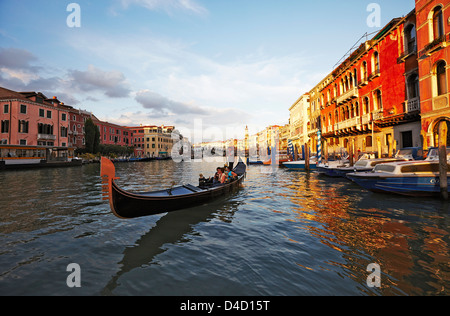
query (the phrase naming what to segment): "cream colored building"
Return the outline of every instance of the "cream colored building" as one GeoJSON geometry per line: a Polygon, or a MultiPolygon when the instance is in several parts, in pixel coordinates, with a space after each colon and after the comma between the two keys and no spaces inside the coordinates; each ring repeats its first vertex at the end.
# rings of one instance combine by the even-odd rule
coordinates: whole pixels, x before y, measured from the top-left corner
{"type": "Polygon", "coordinates": [[[148,157],[166,157],[171,156],[172,147],[173,147],[172,131],[174,130],[174,126],[145,126],[144,129],[144,155],[148,157]]]}
{"type": "Polygon", "coordinates": [[[289,108],[290,114],[289,124],[290,128],[290,139],[295,147],[296,147],[299,154],[301,151],[301,146],[308,142],[309,139],[308,134],[308,128],[309,118],[308,111],[310,107],[310,97],[309,93],[305,93],[289,108]]]}

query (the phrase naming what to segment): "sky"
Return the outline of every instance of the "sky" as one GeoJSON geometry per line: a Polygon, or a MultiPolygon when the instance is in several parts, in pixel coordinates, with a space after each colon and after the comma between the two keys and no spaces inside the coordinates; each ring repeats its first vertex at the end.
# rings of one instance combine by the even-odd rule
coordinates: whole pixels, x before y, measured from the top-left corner
{"type": "Polygon", "coordinates": [[[307,92],[332,71],[334,66],[364,34],[376,32],[394,18],[404,16],[414,9],[414,0],[349,1],[258,0],[80,0],[76,2],[60,0],[0,0],[0,86],[17,91],[39,91],[50,97],[57,96],[63,103],[91,112],[101,120],[126,126],[147,125],[171,125],[188,130],[210,130],[203,138],[225,139],[248,126],[252,134],[270,125],[283,125],[289,122],[289,109],[301,95],[307,92]],[[77,10],[70,7],[71,3],[77,4],[77,10]],[[378,9],[373,9],[374,2],[378,9]]]}

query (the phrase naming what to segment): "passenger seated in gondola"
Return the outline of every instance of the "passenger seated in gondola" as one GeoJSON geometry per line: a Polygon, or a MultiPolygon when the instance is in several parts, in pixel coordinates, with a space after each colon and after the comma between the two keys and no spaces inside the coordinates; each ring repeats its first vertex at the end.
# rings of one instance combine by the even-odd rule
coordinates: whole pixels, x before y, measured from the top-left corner
{"type": "Polygon", "coordinates": [[[202,187],[206,186],[208,181],[208,179],[207,179],[202,175],[204,174],[200,174],[199,177],[199,186],[202,187]]]}
{"type": "Polygon", "coordinates": [[[226,178],[226,182],[231,182],[237,178],[237,174],[232,171],[227,167],[225,169],[226,178]]]}
{"type": "Polygon", "coordinates": [[[224,173],[224,169],[219,167],[217,169],[218,173],[218,177],[219,183],[223,184],[224,183],[226,182],[227,178],[226,174],[224,173]]]}

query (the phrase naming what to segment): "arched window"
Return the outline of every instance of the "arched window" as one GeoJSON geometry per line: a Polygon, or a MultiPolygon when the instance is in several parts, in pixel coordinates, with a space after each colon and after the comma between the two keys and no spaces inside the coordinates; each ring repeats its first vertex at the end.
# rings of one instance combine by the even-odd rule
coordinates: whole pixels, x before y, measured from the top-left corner
{"type": "Polygon", "coordinates": [[[380,68],[379,61],[379,53],[375,51],[373,55],[372,56],[372,73],[375,74],[379,73],[380,68]]]}
{"type": "Polygon", "coordinates": [[[440,95],[447,93],[447,89],[446,70],[446,65],[445,61],[440,61],[437,63],[436,70],[437,90],[437,94],[440,95]]]}
{"type": "Polygon", "coordinates": [[[367,64],[365,60],[362,65],[361,72],[362,81],[367,81],[367,64]]]}
{"type": "Polygon", "coordinates": [[[443,22],[442,6],[437,6],[433,11],[433,19],[432,21],[433,25],[432,31],[433,29],[433,39],[436,39],[444,35],[443,22]]]}
{"type": "Polygon", "coordinates": [[[370,112],[369,98],[367,97],[365,97],[363,101],[363,109],[365,114],[371,113],[370,112]]]}
{"type": "Polygon", "coordinates": [[[374,93],[374,105],[375,109],[379,110],[383,108],[382,99],[381,91],[380,90],[376,90],[374,93]]]}
{"type": "Polygon", "coordinates": [[[407,26],[405,30],[405,52],[408,54],[410,54],[416,51],[416,32],[415,25],[413,24],[411,24],[407,26]]]}
{"type": "Polygon", "coordinates": [[[407,82],[408,99],[410,100],[419,97],[419,78],[417,74],[415,73],[408,77],[407,82]]]}

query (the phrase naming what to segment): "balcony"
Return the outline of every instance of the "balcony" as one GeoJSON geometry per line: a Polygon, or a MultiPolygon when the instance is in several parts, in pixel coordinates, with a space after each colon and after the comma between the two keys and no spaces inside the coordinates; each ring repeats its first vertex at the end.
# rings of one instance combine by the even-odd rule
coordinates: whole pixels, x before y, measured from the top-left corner
{"type": "Polygon", "coordinates": [[[383,110],[376,110],[372,112],[373,116],[373,120],[375,121],[380,120],[384,118],[383,110]]]}
{"type": "MultiPolygon", "coordinates": [[[[424,49],[419,52],[419,59],[423,59],[429,56],[434,52],[439,50],[447,46],[447,35],[443,35],[435,39],[427,45],[426,45],[424,49]]],[[[449,34],[449,38],[450,40],[450,36],[449,34]]]]}
{"type": "Polygon", "coordinates": [[[363,125],[368,124],[371,122],[371,115],[369,112],[368,114],[364,114],[361,118],[361,121],[363,125]]]}
{"type": "Polygon", "coordinates": [[[377,69],[373,71],[370,75],[368,79],[369,81],[375,78],[380,76],[380,69],[377,69]]]}
{"type": "Polygon", "coordinates": [[[38,140],[54,140],[52,141],[56,140],[56,136],[55,135],[47,134],[38,134],[38,140]]]}
{"type": "Polygon", "coordinates": [[[359,115],[341,122],[336,123],[334,126],[334,130],[337,131],[351,128],[360,126],[359,125],[360,119],[359,115]]]}
{"type": "Polygon", "coordinates": [[[407,103],[407,112],[409,113],[417,111],[420,111],[420,99],[418,98],[413,98],[415,99],[408,100],[407,103]]]}
{"type": "Polygon", "coordinates": [[[404,62],[407,58],[411,56],[416,55],[417,51],[417,45],[415,44],[411,45],[409,45],[403,53],[398,57],[397,62],[397,63],[401,64],[400,63],[404,62]]]}
{"type": "Polygon", "coordinates": [[[341,95],[336,98],[337,104],[341,104],[348,100],[350,100],[354,98],[358,98],[359,96],[357,87],[355,87],[350,89],[341,95]]]}

